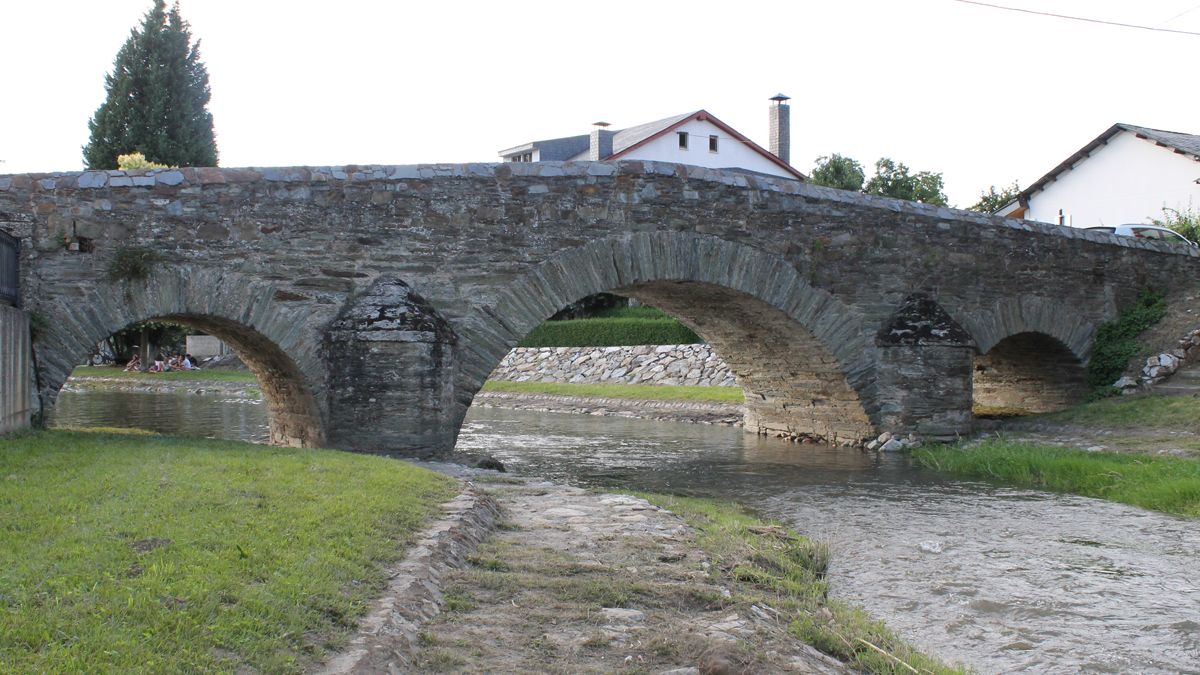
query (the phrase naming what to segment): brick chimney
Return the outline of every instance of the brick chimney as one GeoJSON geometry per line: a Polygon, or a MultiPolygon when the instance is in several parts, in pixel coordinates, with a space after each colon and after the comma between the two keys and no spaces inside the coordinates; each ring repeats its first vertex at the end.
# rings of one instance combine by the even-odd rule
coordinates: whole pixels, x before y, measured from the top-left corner
{"type": "Polygon", "coordinates": [[[613,154],[613,137],[616,132],[606,130],[610,123],[604,122],[595,122],[590,135],[588,159],[592,161],[599,161],[605,159],[613,154]]]}
{"type": "Polygon", "coordinates": [[[787,102],[791,98],[783,94],[778,94],[770,99],[772,103],[769,110],[769,151],[784,162],[790,164],[790,107],[787,102]]]}

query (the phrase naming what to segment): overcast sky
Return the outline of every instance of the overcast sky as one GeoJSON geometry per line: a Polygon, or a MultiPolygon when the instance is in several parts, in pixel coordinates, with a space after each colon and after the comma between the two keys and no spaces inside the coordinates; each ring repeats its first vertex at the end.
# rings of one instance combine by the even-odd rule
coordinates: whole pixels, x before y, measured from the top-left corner
{"type": "MultiPolygon", "coordinates": [[[[943,174],[952,205],[968,206],[991,184],[1030,183],[1117,121],[1200,134],[1200,88],[1195,85],[1200,36],[1134,30],[998,10],[947,0],[846,0],[773,2],[527,1],[457,2],[252,0],[181,0],[210,75],[221,166],[259,166],[494,161],[498,150],[536,139],[584,133],[599,119],[620,128],[702,108],[766,146],[768,98],[778,92],[792,96],[792,164],[807,173],[819,155],[840,152],[869,166],[882,156],[943,174]]],[[[6,2],[0,13],[0,161],[0,174],[79,169],[88,120],[104,97],[103,82],[118,49],[152,3],[148,0],[63,0],[55,2],[6,2]]],[[[994,0],[999,4],[1200,33],[1200,0],[994,0]]]]}

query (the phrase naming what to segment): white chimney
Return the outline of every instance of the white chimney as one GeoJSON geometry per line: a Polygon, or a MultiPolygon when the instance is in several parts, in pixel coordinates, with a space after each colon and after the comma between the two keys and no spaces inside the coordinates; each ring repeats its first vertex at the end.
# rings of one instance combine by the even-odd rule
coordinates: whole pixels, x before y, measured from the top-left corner
{"type": "Polygon", "coordinates": [[[616,133],[605,129],[610,125],[606,122],[595,122],[590,135],[588,159],[592,161],[599,161],[605,159],[613,154],[613,137],[616,133]]]}

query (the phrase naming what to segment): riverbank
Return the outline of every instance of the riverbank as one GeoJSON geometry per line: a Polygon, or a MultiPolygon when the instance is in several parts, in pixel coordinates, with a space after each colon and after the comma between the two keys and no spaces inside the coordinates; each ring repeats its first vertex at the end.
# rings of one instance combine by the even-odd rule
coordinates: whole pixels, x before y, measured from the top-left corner
{"type": "MultiPolygon", "coordinates": [[[[421,606],[400,595],[386,598],[371,614],[382,618],[354,638],[355,648],[329,664],[324,673],[345,673],[357,670],[418,672],[802,672],[807,673],[896,672],[908,664],[927,672],[957,672],[911,650],[861,611],[826,598],[824,547],[774,524],[750,517],[731,506],[709,501],[596,493],[532,478],[484,474],[450,465],[437,466],[458,474],[467,471],[494,502],[496,518],[476,518],[496,523],[494,532],[458,564],[429,575],[442,597],[440,613],[430,608],[414,622],[402,609],[421,606]],[[848,662],[850,666],[815,649],[810,642],[848,662]]],[[[402,584],[422,595],[425,585],[406,579],[402,584]]],[[[478,537],[477,527],[464,538],[478,537]]]]}
{"type": "Polygon", "coordinates": [[[933,446],[914,451],[914,455],[924,466],[962,476],[1100,498],[1176,515],[1200,518],[1200,420],[1195,413],[1199,402],[1195,397],[1145,394],[1099,400],[1054,413],[1011,419],[994,424],[992,429],[956,446],[933,446]]]}
{"type": "Polygon", "coordinates": [[[326,450],[301,450],[232,442],[123,433],[47,431],[0,440],[0,499],[5,517],[0,529],[0,670],[7,672],[294,672],[308,667],[324,652],[342,645],[365,604],[385,586],[384,566],[394,561],[458,488],[452,479],[392,460],[326,450]]]}
{"type": "Polygon", "coordinates": [[[75,368],[64,386],[66,391],[113,391],[164,394],[196,394],[259,399],[262,395],[254,375],[248,371],[236,370],[210,370],[173,371],[162,373],[152,373],[137,371],[127,372],[118,367],[94,366],[80,366],[75,368]]]}
{"type": "Polygon", "coordinates": [[[744,413],[742,406],[736,403],[670,399],[603,397],[547,394],[530,392],[485,391],[478,393],[472,403],[473,406],[542,412],[621,417],[666,421],[735,426],[742,426],[744,413]]]}
{"type": "Polygon", "coordinates": [[[655,672],[677,668],[734,668],[739,672],[850,672],[842,663],[818,652],[808,642],[868,672],[893,672],[900,661],[933,672],[954,672],[913,651],[860,611],[828,598],[824,575],[828,554],[820,544],[716,502],[597,493],[544,481],[444,465],[419,467],[379,457],[138,434],[57,431],[33,433],[0,442],[0,503],[6,504],[7,526],[0,534],[0,664],[17,671],[297,671],[319,668],[336,673],[400,662],[406,671],[526,672],[566,667],[573,672],[655,672]],[[434,474],[423,467],[471,477],[479,487],[434,474]]]}

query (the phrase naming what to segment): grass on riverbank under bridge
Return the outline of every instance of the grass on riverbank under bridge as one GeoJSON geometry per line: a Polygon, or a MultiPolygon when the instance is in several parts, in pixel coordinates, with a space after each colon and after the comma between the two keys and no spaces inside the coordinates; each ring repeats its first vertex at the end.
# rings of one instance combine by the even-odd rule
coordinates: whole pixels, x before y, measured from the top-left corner
{"type": "Polygon", "coordinates": [[[133,434],[52,431],[31,433],[0,441],[0,668],[5,672],[299,672],[325,651],[340,646],[369,601],[385,584],[382,566],[402,556],[402,548],[457,490],[451,479],[393,460],[334,451],[289,449],[233,442],[133,434]]]}
{"type": "Polygon", "coordinates": [[[740,404],[744,402],[743,390],[739,387],[687,386],[599,383],[595,384],[488,380],[481,390],[485,392],[497,392],[603,398],[644,400],[715,402],[740,404]]]}
{"type": "Polygon", "coordinates": [[[1030,486],[1100,498],[1167,513],[1200,518],[1200,459],[1130,453],[1095,452],[1050,445],[995,439],[976,444],[955,446],[933,446],[914,451],[914,455],[924,466],[966,477],[994,480],[1015,485],[1030,486]]]}
{"type": "Polygon", "coordinates": [[[72,377],[81,378],[108,378],[151,381],[188,381],[211,382],[241,382],[256,383],[256,377],[247,370],[207,370],[203,369],[183,370],[173,370],[168,372],[156,373],[137,371],[125,371],[122,367],[108,366],[77,366],[72,372],[72,377]]]}

